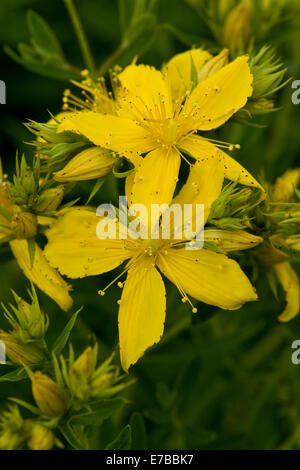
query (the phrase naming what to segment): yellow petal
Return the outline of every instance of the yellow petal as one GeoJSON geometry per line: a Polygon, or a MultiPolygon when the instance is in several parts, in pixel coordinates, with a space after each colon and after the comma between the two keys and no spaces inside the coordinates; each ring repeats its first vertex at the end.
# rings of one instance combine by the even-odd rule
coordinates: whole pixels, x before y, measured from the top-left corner
{"type": "Polygon", "coordinates": [[[253,90],[251,86],[253,79],[248,63],[248,56],[241,56],[199,84],[193,91],[187,103],[185,110],[186,114],[193,114],[194,120],[194,128],[201,130],[209,130],[217,128],[225,122],[236,112],[245,105],[253,90]]]}
{"type": "Polygon", "coordinates": [[[143,129],[138,123],[130,119],[111,115],[106,115],[88,111],[86,112],[80,112],[64,119],[58,127],[58,132],[69,131],[83,135],[96,145],[103,147],[128,156],[132,153],[140,152],[143,153],[153,149],[153,139],[150,138],[148,132],[143,129]]]}
{"type": "MultiPolygon", "coordinates": [[[[46,233],[48,240],[48,244],[45,248],[45,255],[53,267],[58,268],[61,273],[71,278],[80,278],[93,275],[97,275],[111,270],[120,265],[125,260],[131,256],[131,252],[124,248],[124,240],[114,239],[99,239],[96,233],[97,225],[100,221],[102,217],[97,217],[95,211],[81,208],[75,208],[65,213],[46,233]]],[[[129,239],[125,245],[130,245],[129,239]]]]}
{"type": "Polygon", "coordinates": [[[150,109],[156,119],[161,119],[161,108],[162,102],[166,114],[172,117],[172,107],[170,91],[167,83],[162,73],[153,67],[142,65],[130,65],[123,70],[118,76],[121,86],[118,91],[117,100],[121,109],[120,112],[124,117],[129,117],[136,120],[143,120],[143,118],[149,118],[149,111],[150,109]]]}
{"type": "Polygon", "coordinates": [[[179,145],[181,149],[190,154],[193,158],[198,159],[210,157],[217,154],[223,161],[224,167],[224,177],[232,181],[237,181],[241,184],[257,188],[261,190],[261,198],[263,199],[266,197],[265,190],[247,170],[235,160],[206,139],[199,136],[194,135],[181,140],[179,145]]]}
{"type": "Polygon", "coordinates": [[[288,169],[281,177],[277,178],[274,186],[273,195],[273,200],[276,202],[287,202],[291,199],[294,194],[297,187],[300,181],[300,168],[293,169],[288,169]]]}
{"type": "Polygon", "coordinates": [[[71,308],[73,301],[69,294],[70,287],[59,274],[59,273],[50,266],[43,252],[37,244],[35,244],[35,254],[33,267],[32,268],[28,250],[28,245],[26,240],[14,240],[10,242],[10,246],[15,257],[20,267],[23,271],[26,277],[35,284],[61,307],[65,311],[71,308]]]}
{"type": "Polygon", "coordinates": [[[63,169],[53,174],[55,180],[61,182],[84,181],[102,177],[108,174],[111,170],[116,161],[116,160],[106,153],[107,151],[100,147],[92,147],[81,152],[71,159],[63,169]]]}
{"type": "Polygon", "coordinates": [[[241,230],[233,230],[235,231],[209,228],[204,230],[204,239],[208,242],[212,242],[216,244],[223,250],[227,252],[234,251],[244,250],[252,248],[260,244],[264,241],[262,237],[256,236],[248,232],[241,230]]]}
{"type": "Polygon", "coordinates": [[[213,56],[203,49],[192,49],[176,55],[167,63],[163,69],[163,72],[166,76],[170,84],[173,100],[180,100],[187,90],[190,90],[192,86],[191,75],[192,65],[193,63],[198,73],[205,63],[213,56]]]}
{"type": "Polygon", "coordinates": [[[151,204],[170,204],[172,200],[173,194],[177,183],[178,175],[181,159],[177,150],[172,148],[166,149],[159,148],[147,154],[145,158],[141,160],[140,164],[136,167],[134,182],[131,189],[131,193],[129,196],[129,205],[136,204],[144,204],[148,210],[148,214],[151,214],[151,204]]]}
{"type": "Polygon", "coordinates": [[[279,264],[274,265],[274,270],[278,279],[284,290],[286,295],[286,306],[284,310],[278,318],[280,321],[285,322],[289,321],[297,315],[300,309],[300,287],[299,280],[297,274],[292,267],[289,262],[284,262],[279,264]]]}
{"type": "Polygon", "coordinates": [[[133,172],[126,178],[125,185],[125,192],[127,199],[127,203],[129,204],[131,200],[132,187],[133,187],[135,177],[135,173],[140,164],[143,162],[143,158],[140,156],[135,154],[134,161],[132,159],[132,164],[133,162],[135,167],[133,172]]]}
{"type": "Polygon", "coordinates": [[[127,372],[130,366],[135,363],[144,353],[146,349],[159,341],[163,333],[166,307],[165,290],[164,284],[162,279],[156,268],[152,265],[151,260],[144,259],[134,267],[130,269],[123,289],[119,313],[119,329],[121,361],[123,369],[127,372]]]}
{"type": "Polygon", "coordinates": [[[192,250],[171,248],[167,250],[167,254],[161,255],[158,261],[158,266],[170,281],[176,285],[183,291],[192,297],[200,301],[225,309],[239,309],[246,301],[253,301],[257,299],[255,290],[241,269],[238,263],[222,254],[217,253],[203,249],[201,250],[192,250]]]}
{"type": "Polygon", "coordinates": [[[182,188],[178,195],[173,202],[183,205],[186,204],[204,204],[204,224],[207,221],[210,211],[213,202],[217,199],[221,192],[224,179],[224,166],[222,160],[219,155],[215,154],[209,157],[199,160],[192,166],[186,183],[182,188]]]}

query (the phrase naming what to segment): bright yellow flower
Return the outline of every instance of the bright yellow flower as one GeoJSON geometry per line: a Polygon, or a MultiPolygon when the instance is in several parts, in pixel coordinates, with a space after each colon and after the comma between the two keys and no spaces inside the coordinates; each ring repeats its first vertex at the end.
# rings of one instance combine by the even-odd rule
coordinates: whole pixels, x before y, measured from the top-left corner
{"type": "MultiPolygon", "coordinates": [[[[99,274],[112,270],[128,260],[125,270],[127,277],[125,283],[118,282],[119,287],[123,287],[119,313],[119,327],[121,362],[125,371],[141,357],[146,349],[159,341],[163,333],[166,307],[166,294],[163,280],[159,271],[176,285],[184,302],[190,303],[193,313],[197,311],[189,297],[225,309],[237,309],[247,301],[257,300],[257,296],[253,287],[237,263],[225,255],[204,249],[186,250],[186,240],[170,239],[111,239],[100,240],[96,235],[96,227],[100,219],[93,210],[82,208],[75,208],[70,210],[51,227],[46,234],[49,240],[44,253],[52,265],[71,278],[76,278],[99,274]]],[[[217,156],[195,164],[191,169],[188,181],[174,201],[179,204],[205,204],[204,223],[207,220],[212,203],[220,194],[224,178],[224,164],[217,156]]],[[[118,228],[120,234],[124,228],[119,220],[118,228]]],[[[108,286],[98,293],[103,295],[108,286]]],[[[171,203],[172,196],[166,203],[171,203]]],[[[130,192],[130,184],[126,188],[130,192]]]]}
{"type": "MultiPolygon", "coordinates": [[[[241,183],[262,189],[255,179],[240,165],[228,155],[220,150],[220,147],[232,149],[232,146],[197,135],[197,131],[208,131],[217,128],[223,124],[235,113],[244,106],[251,95],[253,77],[250,71],[247,56],[241,56],[184,93],[180,98],[172,96],[172,87],[168,73],[164,74],[152,67],[143,65],[130,65],[115,77],[114,85],[116,98],[115,115],[91,111],[78,112],[64,119],[58,127],[58,132],[71,131],[83,135],[96,145],[109,149],[125,156],[136,164],[135,154],[145,155],[136,168],[133,187],[129,203],[165,203],[171,199],[177,182],[181,158],[186,159],[184,153],[196,160],[217,155],[223,158],[225,165],[225,177],[231,180],[237,180],[241,183]]],[[[170,72],[172,77],[172,66],[170,72]]]]}

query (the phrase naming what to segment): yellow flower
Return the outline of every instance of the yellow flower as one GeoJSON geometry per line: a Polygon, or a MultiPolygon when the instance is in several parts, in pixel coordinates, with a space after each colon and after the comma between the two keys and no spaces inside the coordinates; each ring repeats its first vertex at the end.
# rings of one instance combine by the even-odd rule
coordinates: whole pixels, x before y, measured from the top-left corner
{"type": "Polygon", "coordinates": [[[42,372],[37,371],[32,378],[32,392],[35,400],[39,408],[45,416],[58,417],[64,414],[67,410],[64,392],[61,387],[50,378],[46,375],[41,373],[42,372]]]}
{"type": "MultiPolygon", "coordinates": [[[[51,264],[69,277],[74,278],[100,274],[111,270],[128,260],[125,270],[127,278],[124,284],[119,281],[118,285],[123,288],[119,312],[119,329],[121,362],[125,371],[141,357],[146,349],[159,341],[163,333],[166,307],[166,295],[163,279],[158,270],[176,285],[184,302],[190,303],[193,313],[197,311],[189,297],[225,309],[237,309],[247,301],[257,300],[257,296],[253,287],[237,263],[225,255],[204,249],[186,250],[186,240],[170,239],[136,239],[128,238],[124,240],[118,238],[101,240],[96,235],[96,228],[100,218],[91,210],[83,208],[74,208],[57,221],[47,232],[48,244],[44,252],[51,264]]],[[[174,201],[179,204],[205,204],[204,223],[207,220],[212,203],[220,194],[224,178],[224,164],[218,156],[195,164],[191,169],[188,181],[174,201]]],[[[125,228],[119,221],[118,228],[120,235],[125,228]]],[[[103,295],[108,286],[98,293],[103,295]]],[[[171,196],[167,203],[171,203],[171,196]]],[[[127,190],[131,189],[129,184],[127,190]]]]}
{"type": "Polygon", "coordinates": [[[116,98],[115,115],[91,111],[82,111],[65,118],[58,127],[58,132],[71,131],[83,135],[96,145],[116,152],[130,159],[136,164],[136,154],[145,155],[136,166],[133,188],[129,203],[166,203],[172,196],[177,182],[181,158],[186,159],[184,153],[196,160],[221,155],[225,164],[225,177],[231,180],[237,180],[241,183],[262,189],[256,180],[240,165],[228,155],[220,150],[220,146],[231,150],[234,146],[215,141],[197,134],[198,131],[208,131],[217,128],[223,124],[235,113],[244,106],[251,95],[253,77],[250,71],[247,56],[241,56],[184,93],[179,99],[171,94],[172,87],[167,74],[163,74],[152,67],[143,65],[130,65],[115,77],[114,85],[116,98]]]}

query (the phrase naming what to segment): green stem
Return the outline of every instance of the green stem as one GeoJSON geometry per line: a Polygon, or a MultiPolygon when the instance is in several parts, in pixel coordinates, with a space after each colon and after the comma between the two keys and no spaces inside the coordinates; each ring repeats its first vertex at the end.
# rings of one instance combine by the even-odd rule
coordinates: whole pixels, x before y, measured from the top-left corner
{"type": "Polygon", "coordinates": [[[95,75],[96,70],[93,58],[88,41],[86,36],[77,11],[74,4],[73,0],[64,0],[67,9],[73,25],[75,31],[85,64],[88,69],[92,75],[95,75]]]}
{"type": "Polygon", "coordinates": [[[121,45],[107,58],[107,59],[102,65],[99,70],[98,73],[100,75],[104,75],[108,70],[114,63],[118,58],[123,51],[123,49],[121,45]]]}

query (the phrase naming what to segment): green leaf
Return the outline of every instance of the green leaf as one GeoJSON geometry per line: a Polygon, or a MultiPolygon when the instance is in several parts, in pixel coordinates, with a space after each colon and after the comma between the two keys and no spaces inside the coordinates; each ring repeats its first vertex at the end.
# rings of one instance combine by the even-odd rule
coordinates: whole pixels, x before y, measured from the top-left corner
{"type": "Polygon", "coordinates": [[[62,49],[59,42],[57,38],[50,27],[44,19],[34,11],[29,10],[27,14],[27,22],[28,26],[31,36],[31,41],[35,49],[40,55],[45,56],[55,56],[64,62],[64,58],[62,49]]]}
{"type": "Polygon", "coordinates": [[[274,296],[277,301],[279,302],[278,287],[278,283],[274,270],[271,268],[266,268],[266,274],[269,285],[274,296]]]}
{"type": "Polygon", "coordinates": [[[119,16],[121,30],[123,37],[130,24],[132,16],[132,12],[133,2],[132,0],[118,0],[119,16]]]}
{"type": "Polygon", "coordinates": [[[81,429],[76,428],[65,422],[63,422],[59,424],[59,429],[65,438],[68,442],[74,449],[81,450],[86,450],[88,447],[88,445],[86,437],[83,433],[81,429]]]}
{"type": "Polygon", "coordinates": [[[52,352],[56,354],[59,354],[64,348],[68,340],[75,323],[78,315],[82,309],[83,308],[82,306],[79,310],[74,313],[66,325],[62,332],[56,340],[52,348],[52,352]]]}
{"type": "Polygon", "coordinates": [[[132,433],[131,426],[127,424],[120,433],[115,440],[114,440],[108,444],[105,448],[105,450],[130,450],[132,447],[132,433]]]}
{"type": "Polygon", "coordinates": [[[129,47],[134,41],[145,33],[149,31],[153,31],[156,25],[156,19],[154,15],[150,14],[145,14],[140,16],[138,20],[132,24],[126,32],[123,40],[122,47],[125,48],[129,47]]]}
{"type": "Polygon", "coordinates": [[[132,429],[132,449],[137,450],[146,450],[147,448],[147,444],[146,429],[143,417],[140,413],[136,412],[134,413],[133,413],[130,419],[130,425],[132,429]]]}
{"type": "Polygon", "coordinates": [[[190,55],[191,65],[190,73],[190,77],[192,85],[192,89],[191,91],[197,86],[198,82],[198,75],[196,66],[194,61],[192,55],[190,55]]]}
{"type": "Polygon", "coordinates": [[[130,162],[124,157],[120,159],[119,159],[115,165],[114,166],[112,171],[113,175],[117,178],[125,178],[131,174],[134,170],[134,165],[130,162]]]}
{"type": "Polygon", "coordinates": [[[173,25],[169,24],[164,24],[161,28],[173,35],[185,45],[189,47],[199,47],[203,46],[204,41],[206,46],[207,47],[213,47],[214,43],[212,41],[208,40],[205,38],[192,34],[184,32],[177,28],[173,25]]]}
{"type": "Polygon", "coordinates": [[[36,407],[30,404],[23,400],[17,398],[11,397],[10,396],[9,400],[27,409],[32,413],[36,415],[41,415],[41,414],[40,410],[36,407]]]}
{"type": "Polygon", "coordinates": [[[13,371],[1,376],[0,378],[0,382],[8,381],[9,382],[17,382],[28,378],[26,371],[22,368],[18,368],[13,371]]]}
{"type": "Polygon", "coordinates": [[[23,57],[18,55],[13,49],[6,45],[4,48],[5,53],[9,56],[15,61],[30,71],[46,77],[64,81],[68,81],[72,79],[77,80],[81,79],[80,73],[78,72],[67,63],[66,62],[58,66],[57,63],[53,65],[53,61],[49,60],[40,61],[36,58],[31,60],[27,60],[23,57]]]}
{"type": "Polygon", "coordinates": [[[89,204],[89,203],[93,197],[94,197],[101,188],[103,185],[105,181],[105,177],[102,177],[97,180],[94,186],[86,203],[86,205],[89,204]]]}
{"type": "Polygon", "coordinates": [[[90,411],[76,414],[71,417],[69,421],[72,425],[81,425],[85,426],[89,425],[93,426],[99,425],[101,422],[110,417],[116,412],[120,410],[124,406],[128,403],[124,398],[115,398],[113,399],[104,399],[94,404],[90,405],[90,411]]]}

